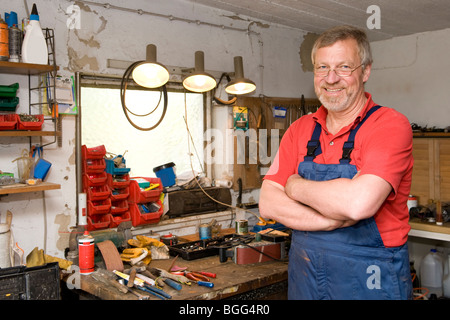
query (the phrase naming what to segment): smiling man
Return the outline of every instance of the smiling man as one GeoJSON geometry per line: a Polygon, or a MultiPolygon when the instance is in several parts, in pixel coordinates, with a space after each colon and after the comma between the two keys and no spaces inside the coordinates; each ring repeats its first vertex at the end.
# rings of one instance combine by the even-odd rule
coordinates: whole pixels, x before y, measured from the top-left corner
{"type": "Polygon", "coordinates": [[[365,92],[364,85],[371,73],[372,59],[369,42],[364,31],[348,26],[339,26],[326,31],[317,39],[312,52],[315,92],[322,104],[316,113],[304,116],[293,123],[284,135],[274,162],[264,179],[260,197],[260,212],[262,217],[275,220],[293,229],[292,243],[289,255],[289,280],[288,293],[290,299],[411,299],[412,291],[407,243],[409,213],[406,204],[410,188],[413,162],[412,153],[412,131],[407,118],[393,109],[375,104],[370,94],[365,92]]]}

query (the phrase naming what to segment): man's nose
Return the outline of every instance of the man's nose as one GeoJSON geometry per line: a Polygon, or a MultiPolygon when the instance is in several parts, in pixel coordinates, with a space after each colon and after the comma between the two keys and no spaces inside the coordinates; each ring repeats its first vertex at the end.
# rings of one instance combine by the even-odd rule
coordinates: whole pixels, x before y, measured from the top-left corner
{"type": "Polygon", "coordinates": [[[339,82],[340,78],[336,73],[334,69],[331,69],[328,74],[326,78],[325,78],[328,83],[334,83],[339,82]]]}

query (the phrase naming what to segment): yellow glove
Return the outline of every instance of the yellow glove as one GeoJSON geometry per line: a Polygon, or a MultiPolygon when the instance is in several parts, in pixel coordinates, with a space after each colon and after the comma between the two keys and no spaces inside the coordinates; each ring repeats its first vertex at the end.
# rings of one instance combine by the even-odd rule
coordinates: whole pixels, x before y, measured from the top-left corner
{"type": "Polygon", "coordinates": [[[160,247],[165,245],[165,244],[153,238],[141,235],[137,235],[136,237],[143,245],[143,247],[150,246],[160,247]]]}
{"type": "Polygon", "coordinates": [[[120,255],[122,261],[128,262],[132,264],[136,264],[137,262],[141,261],[146,264],[150,263],[151,259],[151,255],[149,255],[149,250],[146,248],[128,248],[123,250],[123,251],[120,255]]]}

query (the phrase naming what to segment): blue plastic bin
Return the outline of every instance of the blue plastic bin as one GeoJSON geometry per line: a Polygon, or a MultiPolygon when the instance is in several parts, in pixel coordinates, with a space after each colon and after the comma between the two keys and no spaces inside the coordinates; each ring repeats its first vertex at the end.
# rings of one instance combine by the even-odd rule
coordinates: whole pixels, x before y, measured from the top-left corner
{"type": "Polygon", "coordinates": [[[168,187],[172,186],[176,184],[175,165],[173,162],[171,162],[160,166],[153,168],[153,170],[158,178],[162,180],[161,181],[164,187],[168,187]]]}

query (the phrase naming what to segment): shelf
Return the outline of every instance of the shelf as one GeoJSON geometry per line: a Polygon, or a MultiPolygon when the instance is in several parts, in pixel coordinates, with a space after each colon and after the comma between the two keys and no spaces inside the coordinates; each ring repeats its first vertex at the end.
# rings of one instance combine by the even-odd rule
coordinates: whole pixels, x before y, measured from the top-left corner
{"type": "Polygon", "coordinates": [[[450,138],[450,133],[448,132],[413,132],[413,137],[416,138],[450,138]]]}
{"type": "Polygon", "coordinates": [[[21,183],[11,185],[1,186],[0,187],[0,195],[13,194],[31,192],[60,189],[61,188],[60,184],[58,184],[47,182],[42,182],[38,184],[31,186],[24,184],[19,184],[21,183]]]}
{"type": "Polygon", "coordinates": [[[15,137],[22,136],[20,137],[40,136],[61,136],[61,132],[57,131],[58,132],[52,131],[0,131],[0,136],[4,136],[2,137],[8,136],[12,137],[17,136],[15,137]]]}
{"type": "Polygon", "coordinates": [[[0,73],[7,74],[31,75],[36,75],[54,71],[54,66],[50,65],[33,64],[25,63],[21,63],[5,61],[0,61],[0,73]]]}
{"type": "Polygon", "coordinates": [[[409,233],[409,236],[413,236],[437,240],[450,241],[450,224],[448,221],[441,226],[437,225],[436,223],[426,222],[416,218],[414,218],[409,221],[409,224],[412,228],[409,233]]]}

